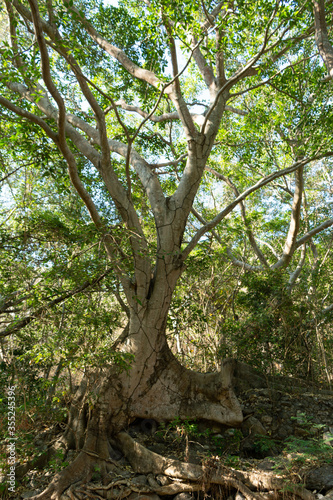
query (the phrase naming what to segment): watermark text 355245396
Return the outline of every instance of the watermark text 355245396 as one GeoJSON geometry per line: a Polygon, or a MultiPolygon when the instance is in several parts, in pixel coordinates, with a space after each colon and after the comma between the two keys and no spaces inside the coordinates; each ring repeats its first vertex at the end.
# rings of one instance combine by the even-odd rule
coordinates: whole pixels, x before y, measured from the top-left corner
{"type": "Polygon", "coordinates": [[[16,453],[15,420],[16,416],[15,407],[16,407],[15,400],[15,392],[16,386],[10,386],[7,388],[8,406],[8,414],[7,418],[8,422],[8,448],[7,452],[9,471],[7,476],[8,486],[8,491],[15,492],[15,475],[16,453]]]}

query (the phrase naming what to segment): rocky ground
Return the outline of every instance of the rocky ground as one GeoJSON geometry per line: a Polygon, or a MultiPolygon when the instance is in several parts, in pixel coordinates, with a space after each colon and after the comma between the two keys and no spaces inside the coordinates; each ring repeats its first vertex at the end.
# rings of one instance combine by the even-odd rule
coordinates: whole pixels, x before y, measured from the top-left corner
{"type": "MultiPolygon", "coordinates": [[[[170,474],[151,474],[133,471],[125,456],[114,450],[108,467],[110,481],[103,485],[98,468],[88,483],[80,485],[62,495],[62,499],[107,499],[153,500],[219,499],[241,500],[245,498],[275,498],[293,498],[333,500],[333,392],[289,379],[269,379],[255,375],[249,377],[244,374],[236,380],[236,391],[243,408],[244,422],[240,428],[234,429],[220,427],[208,422],[181,422],[177,420],[161,426],[151,420],[138,420],[129,427],[128,433],[134,440],[158,456],[168,457],[170,474]],[[171,473],[177,468],[186,471],[183,475],[171,473]],[[199,470],[208,472],[200,476],[195,476],[199,470]],[[224,480],[213,480],[220,475],[224,480]]],[[[65,465],[75,456],[74,452],[65,457],[55,457],[44,470],[34,469],[26,472],[22,484],[11,498],[28,498],[43,490],[57,470],[65,465]]],[[[45,436],[38,435],[35,439],[36,448],[43,449],[45,436]]]]}

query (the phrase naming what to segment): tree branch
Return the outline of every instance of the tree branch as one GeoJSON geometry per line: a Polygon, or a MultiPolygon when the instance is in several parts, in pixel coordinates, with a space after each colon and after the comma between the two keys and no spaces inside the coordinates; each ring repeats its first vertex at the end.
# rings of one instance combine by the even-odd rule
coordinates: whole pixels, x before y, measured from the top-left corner
{"type": "Polygon", "coordinates": [[[186,158],[187,158],[187,154],[186,153],[182,155],[178,158],[178,159],[156,164],[149,164],[150,167],[155,169],[158,168],[169,166],[176,166],[182,161],[186,158]]]}
{"type": "Polygon", "coordinates": [[[320,315],[324,315],[329,313],[329,312],[333,311],[333,304],[329,305],[331,306],[328,306],[321,311],[320,315]]]}
{"type": "MultiPolygon", "coordinates": [[[[56,144],[57,140],[57,136],[45,121],[40,117],[26,110],[15,105],[10,101],[0,95],[0,104],[17,115],[27,119],[31,122],[36,124],[40,126],[44,130],[48,137],[50,137],[56,144]]],[[[4,78],[0,74],[0,80],[4,78]]]]}
{"type": "Polygon", "coordinates": [[[328,36],[327,26],[325,16],[325,4],[324,0],[313,0],[314,9],[315,31],[315,38],[318,49],[321,56],[328,72],[328,79],[333,79],[333,48],[328,36]]]}
{"type": "MultiPolygon", "coordinates": [[[[71,4],[68,0],[64,0],[64,5],[69,13],[75,13],[76,18],[86,30],[92,39],[106,52],[114,58],[133,76],[151,85],[157,89],[159,89],[163,86],[163,82],[151,71],[140,67],[136,64],[120,49],[110,43],[101,35],[97,31],[90,22],[84,15],[84,14],[71,4]]],[[[166,93],[172,93],[172,88],[166,90],[166,93]]]]}
{"type": "Polygon", "coordinates": [[[311,230],[297,241],[295,245],[296,248],[300,247],[300,246],[309,241],[312,237],[321,232],[325,229],[332,226],[333,224],[333,218],[327,220],[315,228],[311,230]]]}
{"type": "Polygon", "coordinates": [[[222,48],[222,34],[226,34],[223,31],[221,32],[220,28],[217,28],[216,33],[216,58],[215,56],[216,62],[217,73],[216,77],[218,86],[218,88],[221,88],[226,82],[227,81],[225,73],[224,62],[224,54],[222,48]]]}
{"type": "Polygon", "coordinates": [[[296,248],[296,240],[300,225],[300,220],[301,208],[304,185],[303,173],[304,169],[304,165],[302,165],[295,171],[295,188],[293,200],[291,218],[288,233],[286,239],[282,257],[272,268],[275,269],[288,265],[296,248]]]}
{"type": "Polygon", "coordinates": [[[288,283],[288,289],[290,293],[292,290],[301,272],[305,262],[306,254],[306,248],[307,248],[306,244],[303,244],[301,252],[301,256],[297,266],[294,272],[291,273],[290,276],[288,283]]]}
{"type": "Polygon", "coordinates": [[[23,63],[19,50],[17,40],[17,36],[16,27],[17,23],[11,3],[7,0],[5,0],[5,2],[7,13],[9,24],[10,38],[12,47],[15,55],[14,56],[15,65],[17,69],[23,67],[23,63]]]}
{"type": "Polygon", "coordinates": [[[193,56],[199,70],[204,80],[207,87],[210,91],[211,96],[214,96],[216,91],[216,83],[214,73],[212,68],[207,62],[200,49],[197,39],[193,35],[191,45],[193,49],[193,56]]]}
{"type": "MultiPolygon", "coordinates": [[[[262,265],[266,267],[270,267],[264,255],[258,246],[251,228],[246,216],[246,212],[245,205],[244,201],[242,201],[238,204],[240,204],[242,218],[245,226],[247,235],[251,245],[254,252],[257,256],[262,265]]],[[[241,196],[237,188],[231,180],[213,169],[209,167],[206,167],[206,170],[214,174],[218,178],[224,181],[233,191],[236,197],[241,196]]]]}
{"type": "Polygon", "coordinates": [[[16,333],[29,324],[34,320],[40,318],[49,309],[71,297],[87,289],[96,285],[112,272],[112,269],[110,269],[98,277],[93,280],[87,281],[78,287],[73,290],[69,291],[57,298],[49,302],[30,314],[20,320],[0,331],[0,337],[5,337],[12,334],[16,333]]]}
{"type": "MultiPolygon", "coordinates": [[[[43,78],[52,96],[58,104],[59,112],[53,107],[45,93],[39,87],[37,96],[35,91],[31,92],[20,84],[6,82],[8,87],[19,92],[35,104],[53,119],[57,121],[59,133],[52,137],[67,161],[69,174],[71,181],[87,208],[97,228],[104,233],[104,245],[108,255],[115,267],[115,271],[122,281],[124,289],[128,289],[128,278],[119,264],[116,254],[117,250],[114,246],[114,243],[107,230],[102,222],[92,199],[79,178],[75,158],[67,144],[66,133],[78,140],[73,142],[79,147],[84,139],[72,129],[68,129],[65,106],[62,97],[52,81],[49,62],[49,58],[44,37],[41,30],[41,25],[38,8],[35,0],[31,0],[32,17],[41,54],[43,78]]],[[[148,259],[143,258],[146,242],[136,213],[129,201],[117,177],[111,168],[104,169],[104,178],[107,188],[111,187],[111,194],[124,220],[132,227],[137,227],[138,236],[131,236],[131,242],[135,257],[139,262],[137,268],[141,271],[138,280],[138,287],[146,290],[149,285],[150,275],[150,263],[148,259]],[[140,283],[144,277],[144,283],[140,283]]],[[[100,157],[90,145],[89,149],[94,151],[95,157],[93,158],[88,154],[97,168],[101,168],[100,157]]],[[[105,148],[109,148],[105,129],[104,142],[107,141],[104,146],[104,159],[110,154],[105,148]]],[[[97,104],[92,98],[90,103],[98,113],[97,104]]],[[[95,131],[99,142],[103,141],[103,137],[95,131]]],[[[104,118],[104,113],[100,108],[100,115],[104,118]]],[[[85,141],[85,151],[87,148],[87,141],[85,141]]],[[[146,294],[142,291],[142,297],[146,294]]]]}
{"type": "MultiPolygon", "coordinates": [[[[306,160],[305,159],[298,161],[291,166],[268,175],[246,190],[222,211],[211,221],[197,231],[196,235],[192,239],[180,256],[180,260],[184,261],[194,248],[203,235],[218,225],[238,204],[248,196],[277,178],[293,172],[314,160],[314,157],[306,160]]],[[[329,153],[330,157],[333,153],[329,153]]]]}
{"type": "MultiPolygon", "coordinates": [[[[170,96],[177,110],[180,117],[186,134],[189,140],[190,140],[196,137],[197,133],[194,123],[188,108],[182,95],[181,90],[179,79],[179,74],[176,45],[169,22],[164,13],[162,11],[162,17],[165,28],[166,29],[169,41],[169,47],[171,58],[172,67],[173,73],[173,83],[172,88],[173,92],[170,96]]],[[[190,59],[199,45],[198,42],[195,47],[192,48],[190,59]]]]}
{"type": "Polygon", "coordinates": [[[101,229],[102,223],[99,215],[91,197],[83,185],[78,175],[75,157],[68,146],[66,139],[65,125],[66,121],[66,111],[64,102],[52,79],[51,75],[49,57],[45,40],[43,35],[37,0],[28,0],[31,8],[31,12],[36,36],[40,51],[43,78],[48,89],[58,106],[58,120],[57,118],[58,129],[57,144],[67,163],[68,167],[69,175],[74,186],[87,208],[93,221],[98,229],[101,229]]]}
{"type": "Polygon", "coordinates": [[[213,112],[219,101],[221,96],[228,93],[232,86],[236,84],[240,80],[244,77],[247,76],[248,70],[252,68],[262,55],[265,51],[266,47],[269,37],[269,30],[272,23],[276,14],[279,1],[278,1],[274,10],[268,22],[264,35],[264,39],[261,48],[256,55],[251,58],[244,66],[235,72],[233,76],[229,78],[216,94],[214,101],[210,107],[206,115],[205,120],[201,128],[201,132],[205,132],[206,126],[210,117],[213,112]]]}
{"type": "MultiPolygon", "coordinates": [[[[127,111],[136,113],[143,117],[148,119],[153,122],[158,123],[172,120],[180,120],[179,114],[177,111],[169,113],[164,113],[160,115],[156,115],[145,111],[138,106],[130,105],[126,103],[124,99],[121,99],[113,103],[117,106],[127,111]]],[[[226,105],[225,110],[241,116],[246,116],[249,112],[234,107],[230,105],[226,105]]],[[[204,120],[204,114],[190,113],[193,120],[199,126],[203,124],[204,120]]],[[[104,114],[113,109],[113,106],[110,106],[105,109],[104,114]]]]}
{"type": "Polygon", "coordinates": [[[244,261],[239,260],[234,257],[230,248],[231,247],[227,247],[226,250],[228,257],[232,263],[238,267],[251,271],[255,271],[254,270],[258,271],[263,269],[263,267],[261,266],[254,266],[249,264],[244,261]]]}

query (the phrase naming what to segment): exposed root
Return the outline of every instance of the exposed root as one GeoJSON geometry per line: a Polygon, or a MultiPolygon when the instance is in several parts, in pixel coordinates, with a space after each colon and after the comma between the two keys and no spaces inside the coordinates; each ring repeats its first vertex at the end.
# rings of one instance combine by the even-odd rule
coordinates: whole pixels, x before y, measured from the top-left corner
{"type": "Polygon", "coordinates": [[[271,473],[267,472],[259,471],[261,472],[253,471],[232,471],[240,480],[249,485],[251,489],[268,490],[272,490],[280,492],[283,491],[287,491],[296,495],[304,500],[314,500],[316,497],[308,490],[301,484],[286,483],[286,478],[280,476],[276,476],[271,473]]]}
{"type": "MultiPolygon", "coordinates": [[[[89,481],[91,476],[91,472],[94,462],[91,458],[87,457],[87,453],[81,452],[69,466],[55,476],[47,488],[41,493],[31,498],[31,500],[59,500],[61,495],[66,489],[82,480],[89,481]]],[[[70,494],[75,495],[71,491],[70,494]]]]}
{"type": "MultiPolygon", "coordinates": [[[[190,481],[194,481],[208,489],[209,484],[216,484],[237,489],[247,498],[253,500],[266,498],[260,493],[254,491],[270,491],[281,492],[286,491],[286,478],[276,476],[269,473],[252,471],[248,472],[229,469],[225,469],[218,464],[212,461],[203,466],[183,462],[176,460],[163,457],[149,450],[137,442],[131,436],[123,432],[118,435],[119,442],[123,452],[135,471],[142,473],[147,473],[152,472],[156,474],[163,474],[169,477],[190,481]]],[[[315,496],[300,484],[292,484],[288,483],[288,491],[296,495],[304,500],[315,500],[315,496]]]]}
{"type": "Polygon", "coordinates": [[[224,467],[213,459],[208,459],[204,465],[191,464],[172,459],[166,458],[149,450],[136,441],[128,433],[120,432],[117,437],[118,444],[135,472],[147,475],[148,484],[139,485],[129,478],[122,478],[103,485],[88,484],[93,467],[97,463],[102,465],[102,470],[109,463],[117,465],[115,461],[93,452],[82,450],[76,459],[63,471],[56,476],[45,491],[31,499],[34,500],[78,500],[90,498],[98,500],[109,499],[120,500],[128,497],[131,493],[146,494],[154,493],[162,497],[175,495],[184,492],[192,493],[196,491],[209,491],[213,485],[218,485],[226,489],[239,491],[248,500],[270,500],[278,498],[287,491],[303,500],[315,500],[315,496],[300,484],[287,483],[286,478],[262,471],[240,471],[224,467]],[[161,485],[153,476],[160,474],[166,476],[168,484],[161,485]]]}
{"type": "Polygon", "coordinates": [[[132,492],[143,494],[150,494],[155,493],[161,496],[171,495],[175,495],[182,492],[193,492],[202,490],[202,485],[198,484],[192,484],[176,482],[168,485],[162,486],[156,481],[149,481],[150,485],[142,485],[138,486],[134,484],[129,480],[120,480],[109,484],[106,486],[94,486],[88,485],[84,490],[77,490],[86,493],[93,491],[97,493],[103,497],[103,492],[108,492],[107,498],[124,498],[132,492]]]}

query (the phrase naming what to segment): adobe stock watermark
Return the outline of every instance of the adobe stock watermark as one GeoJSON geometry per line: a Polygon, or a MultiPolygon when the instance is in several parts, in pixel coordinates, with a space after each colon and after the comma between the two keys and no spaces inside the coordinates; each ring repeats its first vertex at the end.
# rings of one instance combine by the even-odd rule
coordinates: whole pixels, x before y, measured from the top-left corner
{"type": "Polygon", "coordinates": [[[16,406],[16,401],[15,394],[16,386],[10,386],[7,388],[8,404],[8,413],[7,417],[8,425],[8,433],[9,437],[7,439],[8,443],[7,447],[8,447],[7,455],[8,459],[9,471],[7,475],[8,490],[15,493],[15,484],[16,486],[15,477],[16,451],[16,443],[15,430],[16,414],[15,410],[16,406]]]}

